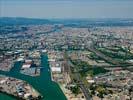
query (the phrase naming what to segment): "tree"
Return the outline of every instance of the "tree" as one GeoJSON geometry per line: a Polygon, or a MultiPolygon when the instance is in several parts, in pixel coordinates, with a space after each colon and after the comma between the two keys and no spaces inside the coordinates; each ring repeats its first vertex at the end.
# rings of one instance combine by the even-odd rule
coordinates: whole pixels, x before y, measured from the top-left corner
{"type": "Polygon", "coordinates": [[[80,90],[78,86],[76,85],[71,87],[70,88],[70,89],[72,92],[73,93],[76,95],[79,94],[80,90]]]}
{"type": "Polygon", "coordinates": [[[96,90],[97,90],[99,94],[97,95],[101,98],[103,98],[103,96],[105,93],[105,88],[102,87],[104,86],[98,86],[96,90]]]}
{"type": "Polygon", "coordinates": [[[94,76],[93,70],[92,70],[87,73],[92,77],[94,76]]]}

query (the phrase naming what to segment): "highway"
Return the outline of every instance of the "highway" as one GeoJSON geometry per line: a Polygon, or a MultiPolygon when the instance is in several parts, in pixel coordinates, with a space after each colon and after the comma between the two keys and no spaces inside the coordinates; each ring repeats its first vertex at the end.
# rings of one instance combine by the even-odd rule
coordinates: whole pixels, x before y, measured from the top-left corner
{"type": "MultiPolygon", "coordinates": [[[[77,83],[80,87],[86,99],[87,100],[92,100],[91,96],[89,94],[89,90],[88,92],[87,85],[86,87],[82,80],[81,75],[79,73],[75,73],[75,76],[78,83],[77,83]]],[[[76,67],[72,64],[70,60],[69,59],[68,63],[70,66],[75,68],[76,70],[76,67]]]]}
{"type": "MultiPolygon", "coordinates": [[[[131,63],[124,64],[122,65],[119,61],[115,60],[112,58],[104,54],[92,47],[90,48],[88,48],[88,50],[94,53],[99,57],[112,64],[114,65],[104,66],[101,67],[118,67],[123,66],[121,67],[133,66],[133,64],[131,63]]],[[[99,65],[99,67],[100,67],[100,66],[99,65]]]]}
{"type": "Polygon", "coordinates": [[[120,63],[118,61],[114,60],[111,58],[102,53],[94,48],[88,48],[88,50],[94,53],[99,57],[115,65],[118,65],[119,67],[120,63]]]}

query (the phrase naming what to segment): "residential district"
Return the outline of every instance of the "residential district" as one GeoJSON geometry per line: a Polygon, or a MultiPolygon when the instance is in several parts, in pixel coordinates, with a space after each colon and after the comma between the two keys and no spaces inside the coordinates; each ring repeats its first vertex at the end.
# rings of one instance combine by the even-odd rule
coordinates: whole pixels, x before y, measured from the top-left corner
{"type": "MultiPolygon", "coordinates": [[[[104,26],[84,28],[80,27],[73,27],[65,26],[62,24],[46,24],[42,25],[25,25],[1,26],[0,33],[0,70],[3,72],[8,72],[14,70],[14,62],[21,62],[20,74],[35,78],[41,76],[41,69],[43,69],[41,65],[41,58],[44,53],[47,54],[51,75],[51,80],[59,85],[62,91],[68,100],[129,100],[133,100],[133,26],[104,26]]],[[[42,96],[40,92],[25,81],[11,77],[8,77],[8,73],[7,75],[0,75],[0,91],[13,96],[24,99],[29,100],[36,100],[44,98],[45,99],[45,95],[42,96]]]]}

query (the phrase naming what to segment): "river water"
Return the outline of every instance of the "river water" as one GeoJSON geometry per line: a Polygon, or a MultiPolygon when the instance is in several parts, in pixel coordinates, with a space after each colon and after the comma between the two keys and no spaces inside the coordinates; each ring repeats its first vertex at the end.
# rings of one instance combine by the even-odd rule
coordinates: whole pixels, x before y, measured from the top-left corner
{"type": "MultiPolygon", "coordinates": [[[[0,71],[0,74],[5,75],[16,78],[27,81],[30,84],[38,91],[42,94],[44,98],[42,99],[45,100],[66,100],[66,98],[59,86],[59,85],[52,81],[51,78],[50,70],[48,60],[47,54],[43,54],[41,58],[41,66],[44,67],[41,71],[41,72],[40,76],[34,77],[29,76],[21,74],[20,71],[20,67],[21,69],[22,63],[20,62],[16,62],[13,68],[8,72],[0,71]]],[[[2,93],[0,93],[0,100],[15,100],[15,98],[14,98],[2,93]]]]}

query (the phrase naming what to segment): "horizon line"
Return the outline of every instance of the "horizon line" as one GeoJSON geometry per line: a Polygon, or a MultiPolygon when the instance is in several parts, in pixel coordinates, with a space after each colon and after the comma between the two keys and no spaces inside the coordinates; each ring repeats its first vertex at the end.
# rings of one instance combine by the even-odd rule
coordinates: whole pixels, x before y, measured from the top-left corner
{"type": "Polygon", "coordinates": [[[100,18],[97,17],[93,18],[46,18],[32,17],[22,17],[16,16],[18,17],[10,16],[12,17],[8,16],[0,16],[0,18],[21,18],[34,19],[133,19],[133,18],[127,18],[123,17],[125,18],[112,17],[113,18],[109,17],[111,18],[107,18],[105,17],[106,18],[100,17],[102,18],[98,17],[100,18]]]}

